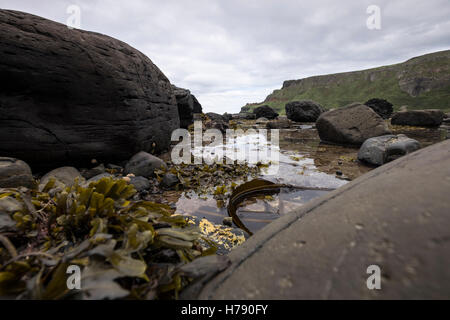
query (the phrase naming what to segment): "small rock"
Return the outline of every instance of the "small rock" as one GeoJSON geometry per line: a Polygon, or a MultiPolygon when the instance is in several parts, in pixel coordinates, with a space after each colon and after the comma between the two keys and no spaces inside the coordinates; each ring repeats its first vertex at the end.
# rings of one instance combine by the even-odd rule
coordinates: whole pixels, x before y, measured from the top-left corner
{"type": "Polygon", "coordinates": [[[24,161],[12,158],[4,157],[0,157],[0,187],[7,188],[13,188],[23,186],[23,187],[32,188],[35,184],[30,167],[24,161]]]}
{"type": "Polygon", "coordinates": [[[88,185],[93,182],[96,182],[103,178],[114,178],[114,176],[112,174],[108,173],[103,173],[98,175],[97,175],[93,177],[86,181],[86,185],[88,185]]]}
{"type": "Polygon", "coordinates": [[[264,106],[260,106],[254,109],[253,112],[255,114],[255,118],[262,118],[262,117],[266,118],[270,120],[274,119],[279,115],[274,109],[267,105],[262,105],[264,106]]]}
{"type": "Polygon", "coordinates": [[[123,169],[124,168],[118,165],[112,164],[107,164],[106,168],[110,169],[115,170],[118,172],[121,172],[123,169]]]}
{"type": "Polygon", "coordinates": [[[52,177],[55,179],[55,186],[53,189],[57,188],[58,189],[63,189],[66,187],[70,187],[74,184],[76,179],[78,178],[80,183],[84,181],[84,179],[81,174],[76,168],[72,167],[60,167],[49,172],[42,177],[39,185],[39,189],[42,190],[52,177]]]}
{"type": "Polygon", "coordinates": [[[179,181],[178,177],[174,174],[170,173],[166,173],[168,174],[165,174],[160,184],[161,187],[165,189],[170,189],[180,182],[179,181]]]}
{"type": "Polygon", "coordinates": [[[365,141],[358,152],[358,159],[365,162],[375,165],[380,165],[419,149],[421,143],[402,134],[398,135],[388,135],[371,138],[365,141]]]}
{"type": "Polygon", "coordinates": [[[336,172],[337,177],[338,176],[342,176],[343,175],[342,171],[338,170],[336,172]]]}
{"type": "Polygon", "coordinates": [[[224,218],[222,223],[227,226],[230,226],[230,228],[233,224],[232,218],[230,217],[226,217],[224,218]]]}
{"type": "Polygon", "coordinates": [[[163,168],[167,168],[166,164],[159,158],[148,153],[141,151],[132,157],[128,162],[125,167],[125,174],[133,173],[136,176],[150,177],[154,176],[154,171],[163,168]]]}
{"type": "Polygon", "coordinates": [[[128,179],[130,179],[130,184],[132,184],[138,192],[145,190],[148,190],[150,187],[150,182],[147,178],[140,176],[136,177],[132,177],[128,179]]]}
{"type": "Polygon", "coordinates": [[[102,164],[100,164],[100,165],[90,169],[86,169],[81,171],[82,176],[86,179],[89,179],[95,176],[105,172],[106,169],[104,165],[102,164]]]}
{"type": "Polygon", "coordinates": [[[313,101],[307,100],[301,101],[295,101],[287,103],[285,107],[287,118],[293,121],[298,122],[315,122],[318,118],[325,110],[321,105],[313,101]]]}

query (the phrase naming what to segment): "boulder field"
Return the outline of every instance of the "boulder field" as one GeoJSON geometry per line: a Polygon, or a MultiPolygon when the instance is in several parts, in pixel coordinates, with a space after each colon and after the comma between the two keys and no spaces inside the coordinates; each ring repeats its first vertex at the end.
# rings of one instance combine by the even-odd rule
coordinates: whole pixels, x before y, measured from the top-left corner
{"type": "Polygon", "coordinates": [[[55,167],[59,165],[85,165],[93,158],[106,162],[125,160],[140,151],[161,151],[169,148],[171,132],[180,126],[177,103],[169,80],[147,56],[123,42],[101,34],[68,28],[64,25],[33,15],[16,11],[0,10],[0,49],[0,155],[20,159],[35,167],[55,167]]]}

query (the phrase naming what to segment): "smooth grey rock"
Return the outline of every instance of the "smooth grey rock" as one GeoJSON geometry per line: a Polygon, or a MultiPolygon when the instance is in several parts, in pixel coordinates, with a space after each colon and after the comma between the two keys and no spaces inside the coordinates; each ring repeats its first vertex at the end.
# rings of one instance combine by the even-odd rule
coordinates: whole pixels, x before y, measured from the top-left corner
{"type": "Polygon", "coordinates": [[[126,160],[140,150],[149,151],[155,146],[155,153],[169,148],[171,134],[179,125],[177,105],[170,82],[152,61],[142,53],[123,42],[102,34],[76,29],[69,29],[66,25],[23,12],[8,10],[0,10],[0,46],[2,53],[0,57],[0,79],[1,85],[0,106],[0,154],[24,160],[33,168],[38,167],[44,169],[67,165],[87,167],[93,157],[102,163],[126,160]]]}
{"type": "Polygon", "coordinates": [[[135,155],[130,159],[126,165],[124,170],[125,174],[133,174],[136,176],[150,177],[154,176],[154,171],[163,168],[167,168],[166,164],[159,158],[148,153],[141,151],[135,155]]]}
{"type": "Polygon", "coordinates": [[[24,161],[13,158],[5,157],[0,157],[0,187],[7,188],[23,187],[32,188],[35,184],[30,167],[24,161]]]}
{"type": "Polygon", "coordinates": [[[369,138],[388,134],[391,134],[387,124],[376,112],[364,105],[358,103],[354,103],[345,107],[323,113],[317,120],[316,125],[319,135],[322,141],[341,144],[360,145],[369,138]]]}
{"type": "Polygon", "coordinates": [[[138,192],[145,190],[148,190],[150,187],[150,182],[147,178],[140,176],[136,176],[138,177],[130,177],[130,184],[132,184],[138,192]]]}
{"type": "Polygon", "coordinates": [[[420,149],[420,143],[416,140],[409,138],[402,134],[398,135],[388,135],[371,138],[365,141],[359,150],[358,155],[358,159],[365,162],[375,165],[382,165],[399,157],[420,149]]]}
{"type": "Polygon", "coordinates": [[[84,179],[81,174],[76,168],[72,167],[60,167],[49,172],[42,177],[38,188],[42,190],[52,177],[55,179],[55,188],[62,189],[66,187],[70,187],[74,184],[77,177],[80,183],[84,182],[84,179]]]}
{"type": "Polygon", "coordinates": [[[296,101],[290,102],[285,105],[286,114],[288,119],[297,122],[315,122],[318,118],[325,110],[321,105],[313,101],[309,100],[304,100],[302,101],[296,101]]]}
{"type": "Polygon", "coordinates": [[[442,122],[444,118],[444,114],[441,110],[435,109],[430,109],[426,110],[415,110],[399,112],[396,113],[392,116],[391,123],[395,125],[423,126],[439,126],[442,122]]]}
{"type": "Polygon", "coordinates": [[[160,184],[161,187],[166,189],[170,189],[180,182],[178,178],[175,174],[170,173],[166,173],[163,177],[163,178],[160,184]]]}
{"type": "Polygon", "coordinates": [[[274,119],[279,115],[274,109],[267,105],[262,105],[264,106],[260,106],[254,109],[253,112],[254,113],[256,118],[262,118],[262,117],[266,118],[270,120],[274,119]]]}
{"type": "Polygon", "coordinates": [[[450,200],[448,194],[450,187],[450,139],[402,157],[375,169],[332,192],[309,202],[293,212],[284,215],[255,234],[243,244],[229,253],[231,265],[208,282],[196,299],[228,299],[233,300],[262,299],[450,299],[450,244],[448,240],[450,220],[450,200]],[[375,264],[381,268],[381,290],[369,290],[367,286],[367,268],[375,264]]]}
{"type": "Polygon", "coordinates": [[[386,119],[390,118],[393,112],[393,105],[389,102],[387,100],[375,98],[371,99],[364,103],[364,105],[368,106],[384,119],[386,119]]]}

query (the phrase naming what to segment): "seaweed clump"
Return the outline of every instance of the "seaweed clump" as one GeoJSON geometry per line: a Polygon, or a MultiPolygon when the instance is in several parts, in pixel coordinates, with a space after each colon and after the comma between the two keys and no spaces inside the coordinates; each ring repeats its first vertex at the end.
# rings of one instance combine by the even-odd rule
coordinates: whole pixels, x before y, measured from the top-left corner
{"type": "Polygon", "coordinates": [[[198,228],[189,223],[187,217],[173,214],[173,209],[166,205],[142,200],[136,201],[130,200],[137,191],[123,179],[104,178],[86,185],[78,183],[55,192],[53,178],[41,190],[15,189],[0,189],[0,297],[30,299],[156,299],[177,298],[179,291],[192,280],[181,272],[179,268],[199,257],[214,254],[216,249],[214,243],[203,236],[198,228]],[[74,265],[81,270],[81,288],[69,289],[68,278],[74,265]]]}

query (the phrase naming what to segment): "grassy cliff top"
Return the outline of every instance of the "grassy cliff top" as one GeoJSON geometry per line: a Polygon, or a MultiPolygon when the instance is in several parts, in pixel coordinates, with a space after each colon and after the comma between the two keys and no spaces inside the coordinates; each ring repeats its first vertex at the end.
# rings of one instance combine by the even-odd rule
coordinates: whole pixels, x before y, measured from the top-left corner
{"type": "Polygon", "coordinates": [[[398,64],[358,71],[316,76],[298,80],[289,80],[284,82],[282,88],[273,92],[263,102],[255,104],[248,104],[245,108],[252,110],[258,106],[266,104],[272,107],[281,114],[285,114],[285,104],[290,101],[303,100],[312,100],[318,102],[327,109],[341,107],[354,102],[364,102],[372,98],[380,98],[388,100],[394,105],[394,109],[398,110],[402,105],[407,105],[409,109],[441,109],[445,111],[450,111],[450,49],[413,58],[398,64]]]}

